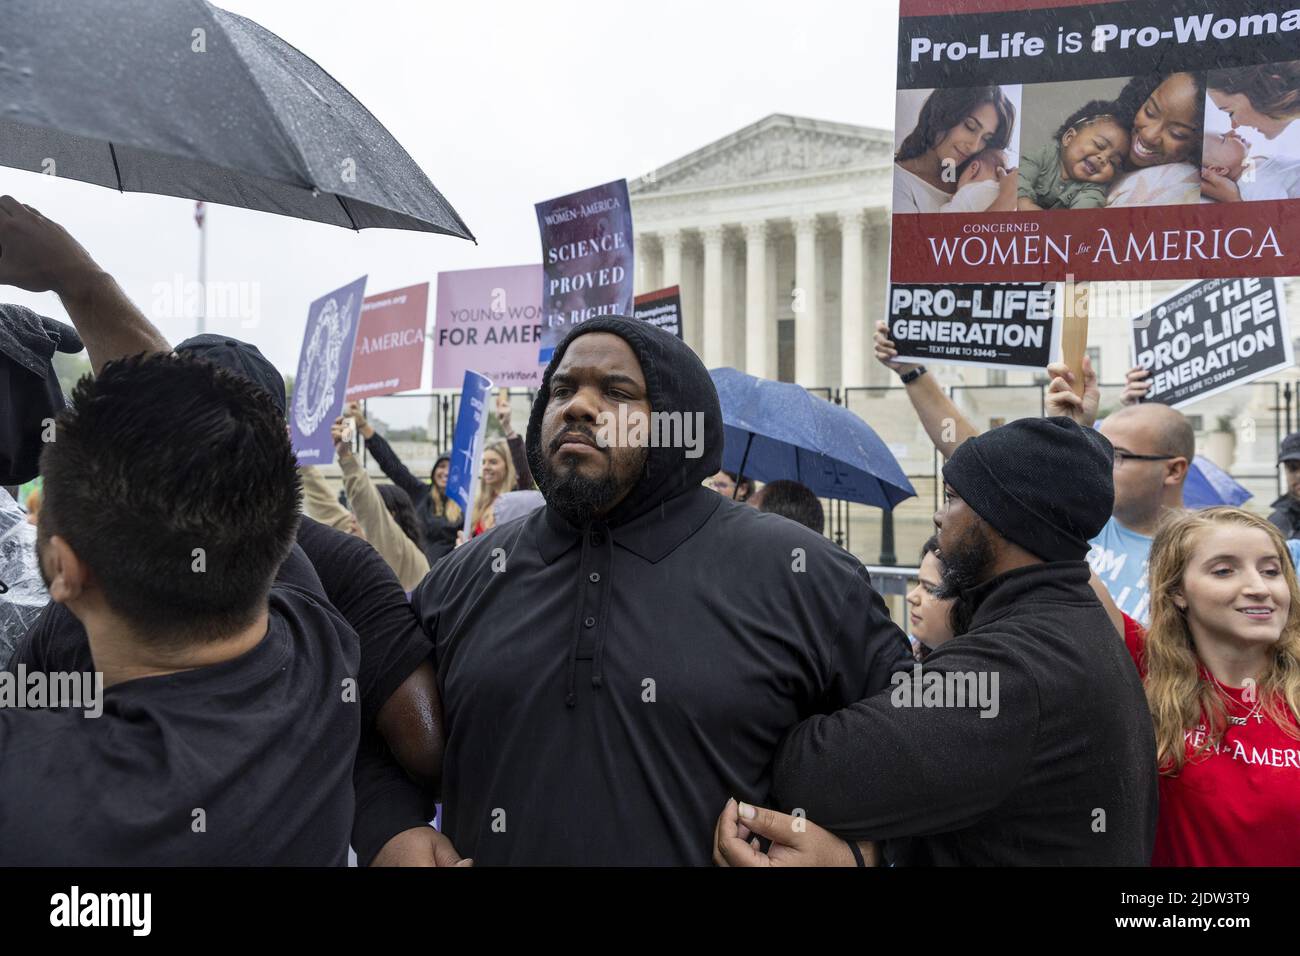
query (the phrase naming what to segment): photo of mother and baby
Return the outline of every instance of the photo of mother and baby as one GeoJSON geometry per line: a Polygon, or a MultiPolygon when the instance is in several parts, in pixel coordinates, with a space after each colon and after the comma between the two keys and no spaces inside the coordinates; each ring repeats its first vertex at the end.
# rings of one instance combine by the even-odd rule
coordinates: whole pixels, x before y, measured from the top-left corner
{"type": "Polygon", "coordinates": [[[1300,198],[1300,124],[1291,125],[1300,115],[1300,60],[1214,71],[1207,74],[1185,72],[1117,79],[1019,86],[899,91],[898,118],[902,138],[896,148],[893,205],[894,214],[1096,208],[1270,199],[1300,198]],[[1258,155],[1237,127],[1247,128],[1271,143],[1266,155],[1258,155]]]}

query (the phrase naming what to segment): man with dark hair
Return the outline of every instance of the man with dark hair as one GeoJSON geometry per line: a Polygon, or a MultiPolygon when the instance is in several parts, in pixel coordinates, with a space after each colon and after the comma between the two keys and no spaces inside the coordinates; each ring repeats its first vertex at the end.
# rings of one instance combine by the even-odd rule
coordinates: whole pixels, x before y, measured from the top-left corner
{"type": "MultiPolygon", "coordinates": [[[[353,694],[359,696],[362,726],[353,778],[357,802],[352,841],[361,864],[426,864],[455,862],[440,835],[426,825],[440,772],[442,748],[441,712],[428,659],[429,646],[395,577],[379,555],[364,542],[303,517],[298,525],[297,542],[277,571],[276,583],[297,586],[340,613],[360,638],[360,661],[353,694]]],[[[32,291],[56,291],[85,342],[94,371],[123,356],[168,351],[166,340],[63,228],[9,197],[0,197],[0,281],[32,291]]],[[[60,603],[50,602],[17,648],[11,667],[33,672],[89,672],[97,668],[83,625],[60,603]]],[[[286,433],[284,380],[256,347],[225,336],[200,335],[183,342],[176,351],[225,368],[259,388],[255,392],[286,433]]],[[[224,468],[237,474],[244,463],[238,454],[223,461],[224,468]]],[[[243,494],[227,506],[243,507],[243,494]]]]}
{"type": "Polygon", "coordinates": [[[765,484],[750,501],[761,512],[776,514],[797,522],[819,534],[824,532],[824,513],[820,500],[808,487],[797,481],[782,479],[765,484]]]}
{"type": "Polygon", "coordinates": [[[787,734],[775,758],[774,788],[779,805],[806,813],[799,826],[770,810],[727,804],[714,836],[720,862],[748,866],[794,853],[809,864],[852,861],[843,839],[896,841],[887,848],[897,863],[952,865],[1148,865],[1154,841],[1157,800],[1157,768],[1151,719],[1139,677],[1089,581],[1088,542],[1110,515],[1112,493],[1112,450],[1104,438],[1064,417],[1018,420],[962,442],[944,467],[944,505],[936,514],[945,592],[960,595],[972,618],[961,636],[938,647],[909,675],[897,674],[894,687],[829,715],[812,717],[787,734]],[[771,838],[784,849],[763,852],[746,842],[752,832],[771,838]]]}
{"type": "Polygon", "coordinates": [[[87,569],[95,581],[85,592],[103,600],[79,601],[54,594],[86,624],[87,616],[105,612],[129,625],[124,630],[178,648],[225,640],[259,620],[273,576],[294,541],[300,508],[300,486],[283,470],[295,462],[275,412],[244,381],[204,363],[159,354],[124,359],[94,381],[84,381],[76,388],[72,413],[62,418],[41,462],[46,487],[37,535],[43,572],[48,577],[69,565],[65,586],[87,569]],[[104,507],[105,489],[112,489],[117,507],[104,507]]]}
{"type": "Polygon", "coordinates": [[[356,679],[359,652],[355,635],[333,608],[298,587],[272,581],[293,544],[301,496],[284,422],[251,383],[199,360],[155,353],[107,363],[96,380],[82,380],[41,459],[45,494],[37,531],[41,572],[53,600],[67,607],[83,624],[104,688],[99,719],[75,710],[0,708],[0,819],[23,819],[0,840],[0,862],[22,865],[339,864],[345,862],[353,813],[352,746],[360,727],[360,708],[347,686],[356,679]]]}
{"type": "Polygon", "coordinates": [[[751,499],[754,487],[753,480],[729,471],[721,470],[706,481],[706,485],[722,496],[740,502],[753,503],[751,499]]]}
{"type": "Polygon", "coordinates": [[[1286,481],[1286,492],[1272,503],[1273,510],[1268,519],[1288,539],[1300,537],[1300,432],[1294,432],[1285,437],[1280,445],[1277,463],[1285,469],[1286,481]]]}
{"type": "Polygon", "coordinates": [[[908,647],[856,558],[796,524],[774,520],[708,490],[701,482],[720,468],[724,427],[717,395],[705,366],[679,338],[632,319],[600,316],[573,328],[556,350],[533,408],[526,438],[530,464],[547,506],[483,534],[445,558],[412,596],[435,649],[439,688],[448,718],[443,825],[457,850],[480,864],[705,865],[717,809],[730,794],[768,794],[772,755],[784,733],[802,718],[858,699],[887,685],[894,667],[911,660],[908,647]]]}

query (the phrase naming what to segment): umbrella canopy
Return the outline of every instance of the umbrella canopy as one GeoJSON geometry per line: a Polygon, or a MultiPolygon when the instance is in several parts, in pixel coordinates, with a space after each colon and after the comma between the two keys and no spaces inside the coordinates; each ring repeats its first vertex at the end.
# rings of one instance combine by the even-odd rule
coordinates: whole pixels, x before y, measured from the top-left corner
{"type": "Polygon", "coordinates": [[[465,223],[388,131],[346,90],[309,58],[254,22],[198,0],[5,0],[0,38],[0,164],[119,189],[210,201],[357,229],[369,227],[412,229],[474,239],[465,223]]]}
{"type": "Polygon", "coordinates": [[[1253,496],[1251,492],[1207,458],[1197,455],[1191,464],[1184,487],[1184,503],[1187,507],[1197,509],[1220,505],[1239,506],[1253,496]]]}
{"type": "Polygon", "coordinates": [[[797,384],[760,379],[729,367],[710,370],[723,411],[725,437],[723,469],[765,481],[791,479],[801,482],[820,497],[851,501],[890,509],[916,493],[899,464],[871,427],[849,410],[813,395],[797,384]]]}

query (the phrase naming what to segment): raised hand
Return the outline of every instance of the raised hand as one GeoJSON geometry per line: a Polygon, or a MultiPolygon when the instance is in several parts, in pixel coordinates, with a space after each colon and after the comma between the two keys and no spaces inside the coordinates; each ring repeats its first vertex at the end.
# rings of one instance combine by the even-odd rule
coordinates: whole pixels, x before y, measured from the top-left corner
{"type": "Polygon", "coordinates": [[[876,323],[876,331],[874,337],[875,356],[882,364],[901,375],[920,367],[916,364],[897,361],[897,349],[894,342],[888,337],[888,327],[886,322],[882,320],[876,323]]]}
{"type": "Polygon", "coordinates": [[[1151,386],[1150,377],[1150,370],[1135,366],[1126,373],[1126,384],[1120,399],[1122,405],[1131,405],[1136,404],[1144,400],[1151,386]]]}
{"type": "Polygon", "coordinates": [[[1089,356],[1083,356],[1083,396],[1075,394],[1073,388],[1075,384],[1075,375],[1064,362],[1050,363],[1046,370],[1051,377],[1045,400],[1047,415],[1070,417],[1083,427],[1090,427],[1095,423],[1100,400],[1100,392],[1095,371],[1089,356]]]}

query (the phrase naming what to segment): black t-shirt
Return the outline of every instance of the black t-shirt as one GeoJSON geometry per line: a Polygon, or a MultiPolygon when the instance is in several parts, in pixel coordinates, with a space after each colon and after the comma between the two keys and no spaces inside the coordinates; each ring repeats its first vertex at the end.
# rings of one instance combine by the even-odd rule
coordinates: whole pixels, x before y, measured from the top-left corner
{"type": "MultiPolygon", "coordinates": [[[[293,548],[277,573],[276,584],[298,589],[339,613],[360,639],[360,656],[355,675],[362,723],[360,745],[355,732],[348,738],[356,758],[355,776],[356,812],[351,842],[364,865],[392,835],[427,820],[426,799],[392,758],[373,724],[378,711],[402,682],[430,656],[431,646],[391,569],[370,545],[355,536],[344,534],[304,516],[293,548]]],[[[15,671],[21,664],[29,671],[82,673],[95,670],[83,625],[64,607],[51,601],[20,643],[8,668],[15,671]]]]}
{"type": "Polygon", "coordinates": [[[217,665],[121,683],[103,691],[103,715],[91,719],[80,710],[0,708],[0,865],[344,865],[354,810],[352,772],[361,719],[358,697],[344,685],[358,675],[359,649],[355,633],[327,603],[291,584],[278,584],[271,590],[268,633],[257,646],[235,659],[217,665]]]}
{"type": "MultiPolygon", "coordinates": [[[[291,584],[333,606],[360,636],[361,654],[357,677],[364,725],[371,725],[379,709],[410,674],[431,655],[432,647],[393,572],[373,548],[362,539],[335,530],[304,516],[294,546],[276,574],[275,584],[291,584]]],[[[23,663],[28,670],[77,672],[94,670],[85,632],[79,621],[61,604],[50,602],[17,647],[10,670],[23,663]]]]}

